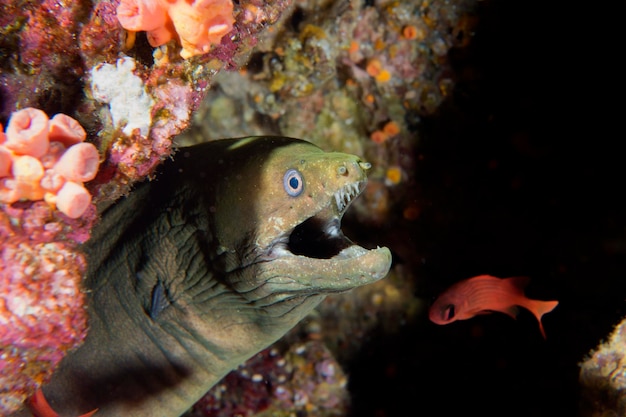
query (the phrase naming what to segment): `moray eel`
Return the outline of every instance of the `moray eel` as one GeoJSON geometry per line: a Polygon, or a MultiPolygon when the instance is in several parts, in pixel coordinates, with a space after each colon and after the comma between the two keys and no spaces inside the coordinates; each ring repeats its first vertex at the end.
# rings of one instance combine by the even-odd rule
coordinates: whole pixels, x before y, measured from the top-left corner
{"type": "Polygon", "coordinates": [[[83,346],[66,356],[43,391],[53,409],[61,415],[74,416],[99,408],[96,416],[172,417],[181,415],[228,372],[284,335],[327,296],[377,281],[387,275],[392,259],[387,247],[368,250],[349,241],[340,230],[340,220],[350,204],[365,188],[368,164],[357,157],[342,153],[328,153],[305,141],[278,137],[260,137],[210,142],[179,150],[174,159],[163,164],[154,180],[144,182],[104,212],[85,248],[89,263],[86,281],[89,298],[90,329],[83,346]]]}

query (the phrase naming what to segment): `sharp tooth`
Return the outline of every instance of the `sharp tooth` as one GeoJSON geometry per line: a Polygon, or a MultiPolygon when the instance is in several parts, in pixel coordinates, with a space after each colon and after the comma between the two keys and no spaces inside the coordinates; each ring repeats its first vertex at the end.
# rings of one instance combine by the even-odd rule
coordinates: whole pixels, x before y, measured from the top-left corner
{"type": "Polygon", "coordinates": [[[344,210],[351,202],[355,198],[359,195],[359,182],[355,182],[346,185],[336,192],[334,195],[337,207],[340,212],[344,210]]]}
{"type": "Polygon", "coordinates": [[[328,225],[327,224],[326,234],[328,234],[330,236],[336,236],[339,234],[339,230],[337,226],[338,225],[332,224],[328,225]]]}

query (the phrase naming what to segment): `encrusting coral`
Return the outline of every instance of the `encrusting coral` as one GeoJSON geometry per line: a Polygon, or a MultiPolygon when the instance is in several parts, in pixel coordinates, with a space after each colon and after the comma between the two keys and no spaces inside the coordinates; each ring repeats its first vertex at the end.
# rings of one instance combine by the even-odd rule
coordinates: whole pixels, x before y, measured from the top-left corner
{"type": "Polygon", "coordinates": [[[3,2],[7,12],[0,15],[0,30],[7,66],[0,67],[0,121],[5,127],[13,111],[30,107],[39,108],[51,116],[59,112],[71,115],[90,133],[88,141],[96,146],[102,158],[99,175],[89,184],[94,203],[113,200],[127,192],[132,184],[153,173],[158,164],[171,155],[173,138],[189,126],[191,116],[211,87],[213,77],[223,69],[235,69],[243,64],[264,32],[276,22],[292,2],[288,0],[265,2],[258,0],[229,1],[154,0],[139,3],[128,0],[77,0],[61,7],[53,0],[8,0],[3,2]],[[154,19],[172,39],[155,49],[147,42],[143,34],[135,34],[135,30],[146,30],[152,42],[154,19]],[[121,22],[133,13],[142,17],[133,29],[124,29],[121,22]],[[147,20],[153,26],[142,26],[147,20]]]}
{"type": "Polygon", "coordinates": [[[65,114],[57,114],[51,120],[43,111],[33,108],[26,108],[13,113],[7,126],[5,133],[0,133],[0,203],[10,204],[22,200],[44,200],[70,218],[80,217],[91,203],[91,195],[82,184],[95,178],[100,160],[98,151],[93,144],[84,142],[87,134],[77,121],[65,114]]]}
{"type": "Polygon", "coordinates": [[[56,366],[66,353],[80,344],[86,335],[87,323],[84,294],[80,289],[86,266],[85,256],[73,247],[87,240],[90,228],[95,218],[95,207],[91,202],[92,196],[82,184],[96,176],[100,162],[99,152],[93,144],[84,142],[87,135],[82,126],[72,117],[58,112],[51,120],[42,110],[28,107],[12,113],[4,132],[0,125],[0,415],[4,415],[20,407],[21,403],[49,378],[56,366]]]}
{"type": "MultiPolygon", "coordinates": [[[[73,250],[69,245],[59,242],[47,242],[41,238],[37,241],[7,236],[9,216],[0,210],[0,286],[2,293],[0,300],[0,415],[6,415],[17,408],[43,382],[48,380],[56,366],[67,352],[80,344],[86,335],[87,317],[84,301],[85,296],[80,288],[86,265],[83,255],[73,250]]],[[[46,216],[46,203],[35,203],[35,208],[41,216],[46,216]]],[[[14,227],[9,230],[17,236],[20,230],[14,227]]],[[[21,219],[26,223],[36,219],[21,219]]],[[[47,225],[56,224],[48,221],[47,225]]]]}
{"type": "Polygon", "coordinates": [[[123,28],[130,31],[146,31],[148,40],[151,46],[155,47],[163,45],[173,39],[178,39],[182,47],[180,54],[184,59],[209,52],[212,46],[220,43],[223,36],[232,30],[234,21],[232,0],[122,0],[117,9],[117,16],[123,28]]]}

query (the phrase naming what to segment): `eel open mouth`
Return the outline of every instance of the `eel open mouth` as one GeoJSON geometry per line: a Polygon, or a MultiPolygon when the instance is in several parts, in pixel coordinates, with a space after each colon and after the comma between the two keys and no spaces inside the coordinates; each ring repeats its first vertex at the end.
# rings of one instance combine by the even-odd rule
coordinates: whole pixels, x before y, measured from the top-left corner
{"type": "Polygon", "coordinates": [[[265,259],[272,262],[273,266],[267,268],[268,275],[265,281],[278,300],[283,300],[295,297],[306,297],[313,294],[326,294],[347,291],[356,287],[377,281],[387,275],[391,265],[391,253],[385,247],[368,250],[350,241],[340,230],[342,217],[352,202],[365,189],[365,180],[346,185],[330,196],[327,203],[315,214],[274,240],[265,259]]]}
{"type": "Polygon", "coordinates": [[[313,216],[297,226],[289,233],[285,249],[295,255],[299,255],[311,258],[328,259],[335,257],[344,258],[352,258],[368,251],[353,243],[341,232],[341,218],[352,202],[365,188],[366,181],[360,181],[345,185],[333,195],[328,205],[313,216]]]}

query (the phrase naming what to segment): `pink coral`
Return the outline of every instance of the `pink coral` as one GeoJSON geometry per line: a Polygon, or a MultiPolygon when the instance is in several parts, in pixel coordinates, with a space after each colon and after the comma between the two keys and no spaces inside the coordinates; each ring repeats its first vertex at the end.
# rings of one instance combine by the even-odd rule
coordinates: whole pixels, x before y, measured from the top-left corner
{"type": "Polygon", "coordinates": [[[48,138],[51,141],[59,142],[67,146],[82,142],[86,139],[86,132],[78,122],[71,117],[61,113],[57,114],[50,120],[48,138]]]}
{"type": "Polygon", "coordinates": [[[126,30],[135,31],[147,31],[148,42],[154,47],[162,45],[176,36],[182,46],[181,55],[184,59],[209,52],[212,46],[220,43],[223,36],[232,30],[234,21],[233,12],[233,4],[231,0],[122,0],[117,10],[117,15],[120,23],[126,30]]]}
{"type": "Polygon", "coordinates": [[[91,196],[87,190],[80,184],[70,181],[65,182],[56,195],[56,202],[57,208],[71,218],[77,218],[85,211],[91,202],[91,196]]]}
{"type": "Polygon", "coordinates": [[[48,117],[43,111],[33,108],[26,108],[13,114],[6,129],[6,139],[5,147],[19,154],[28,155],[39,157],[46,153],[48,145],[48,117]]]}
{"type": "Polygon", "coordinates": [[[167,19],[167,13],[166,2],[150,0],[123,0],[117,8],[117,15],[120,22],[125,29],[135,31],[151,31],[159,28],[165,26],[167,19]]]}
{"type": "MultiPolygon", "coordinates": [[[[0,300],[0,388],[0,414],[13,411],[44,381],[48,379],[58,363],[68,350],[76,347],[85,338],[87,327],[87,315],[84,306],[84,295],[81,291],[80,286],[86,265],[83,255],[76,252],[66,245],[58,242],[44,243],[10,240],[5,242],[0,235],[0,286],[2,293],[0,300]]],[[[0,210],[0,222],[8,221],[7,216],[0,210]]]]}
{"type": "Polygon", "coordinates": [[[54,170],[59,174],[68,180],[76,182],[84,182],[89,181],[94,178],[97,172],[99,164],[99,153],[93,144],[84,143],[78,143],[72,146],[62,155],[54,166],[54,170]]]}
{"type": "Polygon", "coordinates": [[[13,113],[0,143],[0,203],[14,203],[20,200],[39,200],[44,199],[70,218],[81,217],[91,202],[91,196],[81,183],[95,179],[99,164],[99,153],[93,144],[84,142],[87,134],[77,121],[65,114],[57,114],[50,121],[46,114],[39,109],[27,108],[13,113]]]}
{"type": "Polygon", "coordinates": [[[0,147],[0,178],[8,175],[11,171],[12,160],[10,151],[4,148],[5,147],[0,147]]]}

